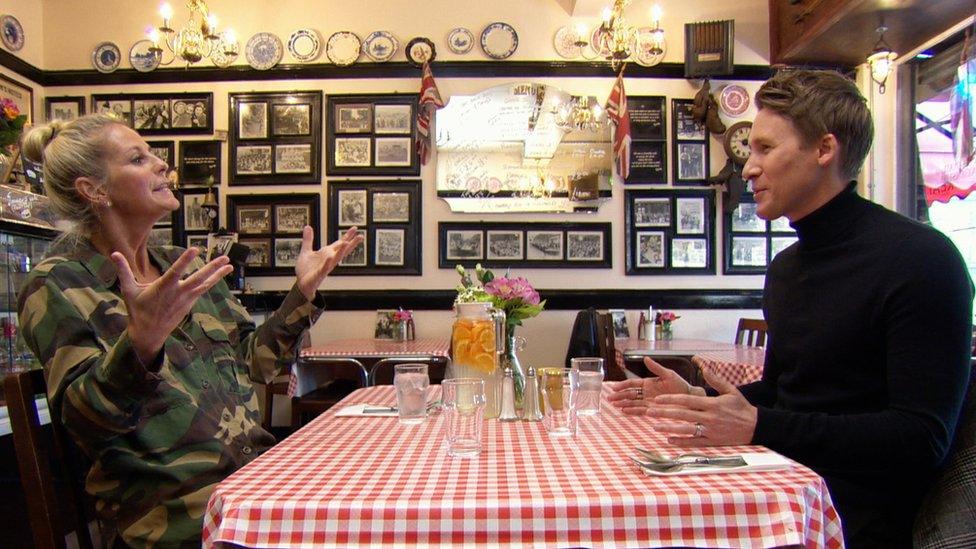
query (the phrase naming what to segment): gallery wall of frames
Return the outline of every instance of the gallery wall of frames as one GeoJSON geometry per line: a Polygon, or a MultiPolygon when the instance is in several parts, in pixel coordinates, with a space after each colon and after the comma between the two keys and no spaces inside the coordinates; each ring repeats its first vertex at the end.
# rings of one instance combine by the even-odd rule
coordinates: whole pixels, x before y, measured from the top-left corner
{"type": "Polygon", "coordinates": [[[757,216],[757,205],[752,194],[748,193],[742,196],[740,202],[734,210],[725,214],[723,236],[724,258],[723,274],[763,274],[774,256],[798,240],[796,234],[786,218],[781,217],[769,222],[757,216]]]}
{"type": "Polygon", "coordinates": [[[327,175],[389,175],[420,176],[420,162],[415,150],[416,113],[418,98],[416,94],[381,94],[377,95],[329,95],[327,101],[328,122],[327,129],[327,141],[329,153],[327,159],[327,175]]]}
{"type": "Polygon", "coordinates": [[[550,223],[478,222],[440,222],[438,226],[439,268],[453,268],[459,264],[469,268],[479,263],[489,267],[544,268],[591,268],[604,269],[612,267],[611,223],[572,223],[554,222],[550,223]]]}
{"type": "Polygon", "coordinates": [[[627,275],[700,274],[715,274],[715,240],[714,231],[715,215],[714,190],[629,190],[625,191],[626,257],[626,271],[627,275]]]}
{"type": "Polygon", "coordinates": [[[248,274],[260,275],[293,275],[297,258],[301,248],[303,227],[310,224],[314,233],[313,247],[320,247],[320,198],[318,194],[297,194],[230,195],[227,201],[229,231],[237,234],[237,242],[251,249],[245,263],[248,274]]]}

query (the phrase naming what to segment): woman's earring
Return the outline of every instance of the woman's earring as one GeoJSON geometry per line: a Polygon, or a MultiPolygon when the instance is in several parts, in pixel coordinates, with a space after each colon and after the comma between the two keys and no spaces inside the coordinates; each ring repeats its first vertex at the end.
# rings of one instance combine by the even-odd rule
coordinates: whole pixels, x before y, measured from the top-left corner
{"type": "Polygon", "coordinates": [[[111,208],[112,206],[112,204],[110,200],[107,199],[103,201],[102,204],[104,207],[111,208]]]}

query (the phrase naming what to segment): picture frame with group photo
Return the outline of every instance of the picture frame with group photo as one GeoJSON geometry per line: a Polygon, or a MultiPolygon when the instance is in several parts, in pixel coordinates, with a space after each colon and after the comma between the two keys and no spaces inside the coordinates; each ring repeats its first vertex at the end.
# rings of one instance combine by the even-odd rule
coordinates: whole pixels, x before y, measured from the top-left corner
{"type": "Polygon", "coordinates": [[[672,146],[672,174],[674,186],[704,186],[709,184],[708,179],[710,175],[710,142],[707,131],[703,123],[698,121],[692,116],[692,109],[695,102],[691,99],[673,98],[671,102],[672,120],[671,142],[672,146]]]}
{"type": "Polygon", "coordinates": [[[752,193],[747,192],[740,195],[740,201],[733,210],[724,214],[723,235],[723,253],[724,257],[723,274],[734,275],[751,275],[764,274],[773,258],[779,253],[797,241],[797,235],[785,217],[767,221],[758,216],[758,207],[752,193]]]}
{"type": "Polygon", "coordinates": [[[143,136],[213,134],[214,123],[213,116],[213,92],[191,92],[189,93],[143,93],[121,94],[92,94],[91,99],[91,112],[110,115],[120,120],[143,136]]]}
{"type": "Polygon", "coordinates": [[[59,119],[63,121],[70,121],[86,114],[86,98],[83,96],[61,96],[57,97],[45,97],[45,119],[48,121],[59,119]]]}
{"type": "Polygon", "coordinates": [[[247,275],[271,276],[282,275],[293,276],[295,263],[301,248],[303,226],[308,225],[313,228],[313,248],[320,248],[320,196],[316,193],[296,193],[290,194],[247,195],[230,195],[227,199],[229,229],[239,234],[239,243],[252,248],[245,263],[247,275]]]}
{"type": "Polygon", "coordinates": [[[645,190],[625,189],[625,216],[626,260],[625,275],[715,275],[715,192],[710,189],[649,189],[645,190]]]}
{"type": "Polygon", "coordinates": [[[417,176],[420,172],[419,158],[415,152],[416,118],[418,99],[417,94],[372,94],[368,95],[328,95],[326,112],[330,114],[326,127],[327,141],[326,174],[331,175],[404,175],[417,176]]]}
{"type": "Polygon", "coordinates": [[[472,267],[478,263],[488,267],[579,268],[612,268],[610,223],[546,222],[518,223],[514,222],[440,222],[438,226],[439,256],[439,268],[453,268],[458,264],[472,267]]]}
{"type": "Polygon", "coordinates": [[[212,192],[214,198],[219,206],[219,188],[208,189],[203,187],[188,187],[179,189],[175,194],[180,204],[179,208],[173,213],[173,241],[175,245],[187,247],[195,243],[199,244],[202,236],[202,249],[207,250],[206,236],[215,229],[214,221],[219,218],[219,209],[209,210],[202,208],[209,190],[212,192]]]}

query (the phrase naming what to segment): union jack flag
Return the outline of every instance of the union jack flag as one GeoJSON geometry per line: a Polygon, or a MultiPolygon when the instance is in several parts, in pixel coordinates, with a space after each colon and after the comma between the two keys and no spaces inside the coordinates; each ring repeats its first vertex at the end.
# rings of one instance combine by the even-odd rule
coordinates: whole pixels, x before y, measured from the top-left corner
{"type": "Polygon", "coordinates": [[[428,63],[424,62],[423,66],[419,105],[417,116],[417,140],[416,147],[418,156],[422,165],[427,163],[431,146],[430,127],[432,116],[432,111],[443,107],[444,103],[441,97],[428,63]]]}
{"type": "Polygon", "coordinates": [[[613,149],[617,167],[617,173],[622,181],[629,177],[630,167],[630,157],[631,135],[630,119],[624,87],[622,70],[612,89],[605,108],[608,116],[614,123],[616,127],[614,134],[613,149]]]}

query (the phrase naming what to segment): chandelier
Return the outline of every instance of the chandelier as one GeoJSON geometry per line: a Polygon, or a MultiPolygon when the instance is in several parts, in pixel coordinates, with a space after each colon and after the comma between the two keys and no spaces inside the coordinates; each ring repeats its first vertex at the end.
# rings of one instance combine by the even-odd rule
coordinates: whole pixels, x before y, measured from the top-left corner
{"type": "Polygon", "coordinates": [[[624,63],[632,60],[643,66],[652,66],[662,62],[666,48],[664,31],[660,25],[663,10],[656,3],[651,9],[651,19],[654,27],[639,27],[628,25],[623,12],[631,0],[614,0],[613,5],[604,8],[601,25],[590,35],[585,25],[581,23],[576,26],[576,44],[583,57],[589,60],[594,60],[601,57],[609,61],[615,73],[624,63]]]}
{"type": "Polygon", "coordinates": [[[577,130],[584,131],[599,131],[607,122],[602,108],[592,96],[572,96],[569,101],[557,104],[551,111],[558,128],[566,132],[577,130]]]}
{"type": "Polygon", "coordinates": [[[867,58],[867,62],[870,68],[872,78],[879,86],[879,93],[884,95],[886,87],[886,81],[892,70],[894,61],[897,55],[885,40],[884,35],[888,28],[883,23],[875,30],[879,35],[879,39],[875,46],[872,54],[867,58]]]}
{"type": "Polygon", "coordinates": [[[205,0],[187,0],[186,6],[190,11],[189,18],[181,30],[176,30],[170,26],[173,15],[173,10],[169,3],[162,3],[159,13],[163,20],[162,26],[149,30],[148,36],[153,44],[148,51],[160,57],[161,65],[168,65],[177,59],[184,61],[188,66],[208,58],[218,67],[225,67],[231,64],[239,54],[239,49],[235,34],[231,29],[217,34],[217,17],[210,12],[205,0]],[[164,52],[161,42],[167,47],[172,56],[169,60],[162,60],[164,52]]]}

